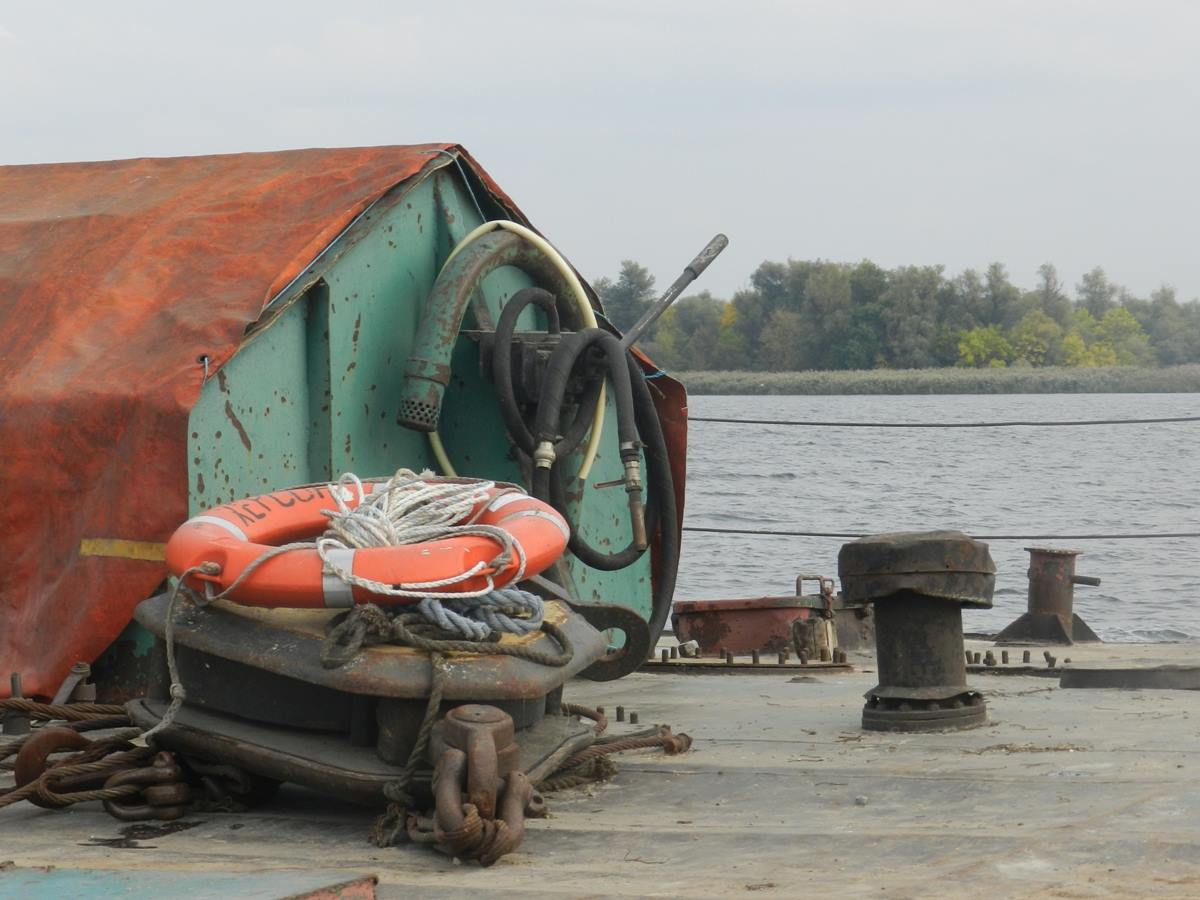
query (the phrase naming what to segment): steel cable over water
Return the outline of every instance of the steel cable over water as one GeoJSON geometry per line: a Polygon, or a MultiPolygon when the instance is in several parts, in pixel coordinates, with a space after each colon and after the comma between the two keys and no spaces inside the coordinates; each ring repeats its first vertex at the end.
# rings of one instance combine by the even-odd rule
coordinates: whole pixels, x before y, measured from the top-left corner
{"type": "Polygon", "coordinates": [[[873,422],[749,419],[713,417],[688,417],[688,423],[732,424],[737,425],[829,427],[834,428],[886,428],[891,429],[1033,427],[1069,427],[1200,422],[1200,416],[1080,420],[1009,420],[990,422],[983,421],[965,422],[873,422]]]}
{"type": "MultiPolygon", "coordinates": [[[[1057,427],[1101,426],[1200,422],[1200,416],[1077,420],[1013,420],[961,422],[874,422],[750,419],[718,417],[689,417],[688,422],[716,424],[848,428],[921,429],[946,428],[1057,427]]],[[[1045,541],[1122,540],[1144,540],[1194,538],[1200,537],[1200,531],[1188,532],[1093,534],[979,534],[969,532],[973,538],[984,540],[1045,541]]],[[[748,529],[684,526],[683,532],[774,537],[804,537],[842,539],[866,538],[866,533],[788,530],[776,529],[748,529]]]]}
{"type": "MultiPolygon", "coordinates": [[[[968,530],[971,537],[981,540],[1050,541],[1115,540],[1143,540],[1185,538],[1200,538],[1200,531],[1192,532],[1139,533],[1119,534],[1029,534],[1025,535],[1003,534],[977,534],[968,530]]],[[[870,536],[866,532],[832,532],[785,530],[724,528],[693,526],[684,526],[683,532],[763,536],[811,537],[822,538],[855,539],[870,536]]]]}

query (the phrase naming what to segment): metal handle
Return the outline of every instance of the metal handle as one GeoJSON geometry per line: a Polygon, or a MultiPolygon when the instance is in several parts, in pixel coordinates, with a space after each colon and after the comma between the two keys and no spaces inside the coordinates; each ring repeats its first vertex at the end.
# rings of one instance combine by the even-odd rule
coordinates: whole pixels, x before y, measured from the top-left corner
{"type": "Polygon", "coordinates": [[[1077,585],[1096,586],[1101,586],[1101,579],[1096,577],[1077,575],[1073,575],[1071,579],[1072,583],[1077,585]]]}
{"type": "Polygon", "coordinates": [[[621,348],[627,351],[641,336],[667,309],[682,293],[685,288],[699,276],[728,245],[728,238],[723,234],[718,234],[711,239],[703,250],[687,265],[682,273],[660,298],[624,336],[621,340],[621,348]]]}

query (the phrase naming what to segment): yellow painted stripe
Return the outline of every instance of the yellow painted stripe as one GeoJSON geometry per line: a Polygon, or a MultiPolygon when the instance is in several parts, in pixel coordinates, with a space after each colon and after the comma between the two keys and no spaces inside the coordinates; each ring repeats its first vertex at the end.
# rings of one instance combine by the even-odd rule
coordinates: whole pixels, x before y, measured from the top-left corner
{"type": "Polygon", "coordinates": [[[160,562],[165,560],[165,543],[159,543],[118,539],[96,538],[81,539],[79,551],[81,556],[107,557],[160,562]]]}

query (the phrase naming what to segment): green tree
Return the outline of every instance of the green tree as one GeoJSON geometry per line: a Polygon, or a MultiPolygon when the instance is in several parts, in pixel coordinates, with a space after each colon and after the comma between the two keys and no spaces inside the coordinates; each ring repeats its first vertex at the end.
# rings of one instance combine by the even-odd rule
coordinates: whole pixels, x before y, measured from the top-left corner
{"type": "Polygon", "coordinates": [[[1105,313],[1098,324],[1097,331],[1099,343],[1112,349],[1116,365],[1153,365],[1156,361],[1154,352],[1151,347],[1149,337],[1129,310],[1123,307],[1116,307],[1105,313]]]}
{"type": "Polygon", "coordinates": [[[661,365],[669,369],[694,370],[714,368],[721,318],[728,305],[715,298],[708,291],[697,295],[685,296],[674,303],[659,319],[646,346],[647,352],[661,365]]]}
{"type": "Polygon", "coordinates": [[[762,351],[767,371],[794,371],[806,368],[804,356],[804,329],[801,315],[791,310],[781,309],[773,312],[763,335],[762,351]]]}
{"type": "Polygon", "coordinates": [[[802,328],[802,355],[806,362],[805,368],[838,369],[847,368],[846,353],[853,322],[853,294],[850,266],[828,262],[818,262],[806,271],[801,292],[797,298],[802,328]]]}
{"type": "Polygon", "coordinates": [[[992,325],[978,327],[961,333],[958,344],[959,354],[959,365],[978,368],[989,367],[1005,367],[1014,357],[1014,349],[1002,333],[998,325],[992,325]]]}
{"type": "Polygon", "coordinates": [[[1045,262],[1038,269],[1039,282],[1034,291],[1039,309],[1058,323],[1061,328],[1068,327],[1072,310],[1071,301],[1066,295],[1056,269],[1052,263],[1045,262]]]}
{"type": "Polygon", "coordinates": [[[882,316],[885,332],[885,351],[889,365],[899,368],[921,368],[935,365],[934,340],[937,331],[939,297],[943,281],[941,266],[908,266],[895,269],[889,273],[888,286],[881,300],[885,307],[882,316]]]}
{"type": "Polygon", "coordinates": [[[1022,359],[1034,366],[1056,365],[1062,360],[1063,329],[1056,320],[1040,309],[1027,313],[1014,328],[1011,333],[1011,344],[1016,358],[1022,359]]]}
{"type": "Polygon", "coordinates": [[[1097,266],[1083,276],[1081,280],[1076,286],[1077,305],[1091,314],[1094,318],[1099,319],[1110,309],[1116,306],[1116,299],[1120,293],[1120,287],[1110,282],[1101,267],[1097,266]]]}
{"type": "Polygon", "coordinates": [[[654,300],[654,278],[645,267],[632,260],[622,260],[620,275],[614,281],[605,277],[596,280],[592,285],[602,302],[607,317],[618,329],[625,331],[634,325],[649,308],[654,300]]]}
{"type": "Polygon", "coordinates": [[[850,274],[850,281],[852,310],[849,331],[843,353],[844,367],[852,369],[864,369],[880,367],[884,362],[884,308],[883,298],[888,286],[887,272],[873,262],[864,260],[853,268],[850,274]]]}
{"type": "Polygon", "coordinates": [[[1021,292],[1009,279],[1006,269],[1001,263],[995,262],[989,265],[985,278],[985,290],[987,313],[983,320],[983,324],[996,324],[1004,331],[1012,328],[1026,311],[1023,307],[1021,292]]]}

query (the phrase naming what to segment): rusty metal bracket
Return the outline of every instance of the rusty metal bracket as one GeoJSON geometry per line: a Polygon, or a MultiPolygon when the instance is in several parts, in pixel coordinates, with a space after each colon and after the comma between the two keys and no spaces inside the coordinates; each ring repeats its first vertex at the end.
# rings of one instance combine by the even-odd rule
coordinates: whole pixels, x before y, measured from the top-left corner
{"type": "Polygon", "coordinates": [[[155,756],[150,766],[118,772],[107,778],[104,783],[104,788],[113,788],[125,785],[135,785],[141,788],[140,801],[110,800],[103,801],[104,808],[113,817],[123,821],[161,820],[166,821],[180,818],[186,813],[191,797],[189,786],[183,781],[183,773],[172,754],[163,750],[155,756]]]}
{"type": "Polygon", "coordinates": [[[610,629],[622,632],[625,638],[623,646],[610,652],[580,672],[580,676],[595,681],[606,681],[618,679],[638,669],[646,659],[651,649],[651,638],[648,623],[634,611],[626,607],[615,605],[587,604],[572,604],[571,608],[588,622],[592,627],[601,632],[610,629]]]}
{"type": "MultiPolygon", "coordinates": [[[[56,753],[85,750],[92,746],[93,742],[72,729],[63,727],[45,727],[25,741],[14,761],[14,775],[15,787],[19,788],[29,784],[41,777],[48,770],[48,757],[56,753]]],[[[55,788],[59,793],[70,793],[92,789],[102,785],[107,773],[85,774],[56,780],[55,788]]],[[[32,804],[49,809],[58,809],[58,805],[49,802],[35,794],[27,798],[32,804]]]]}

